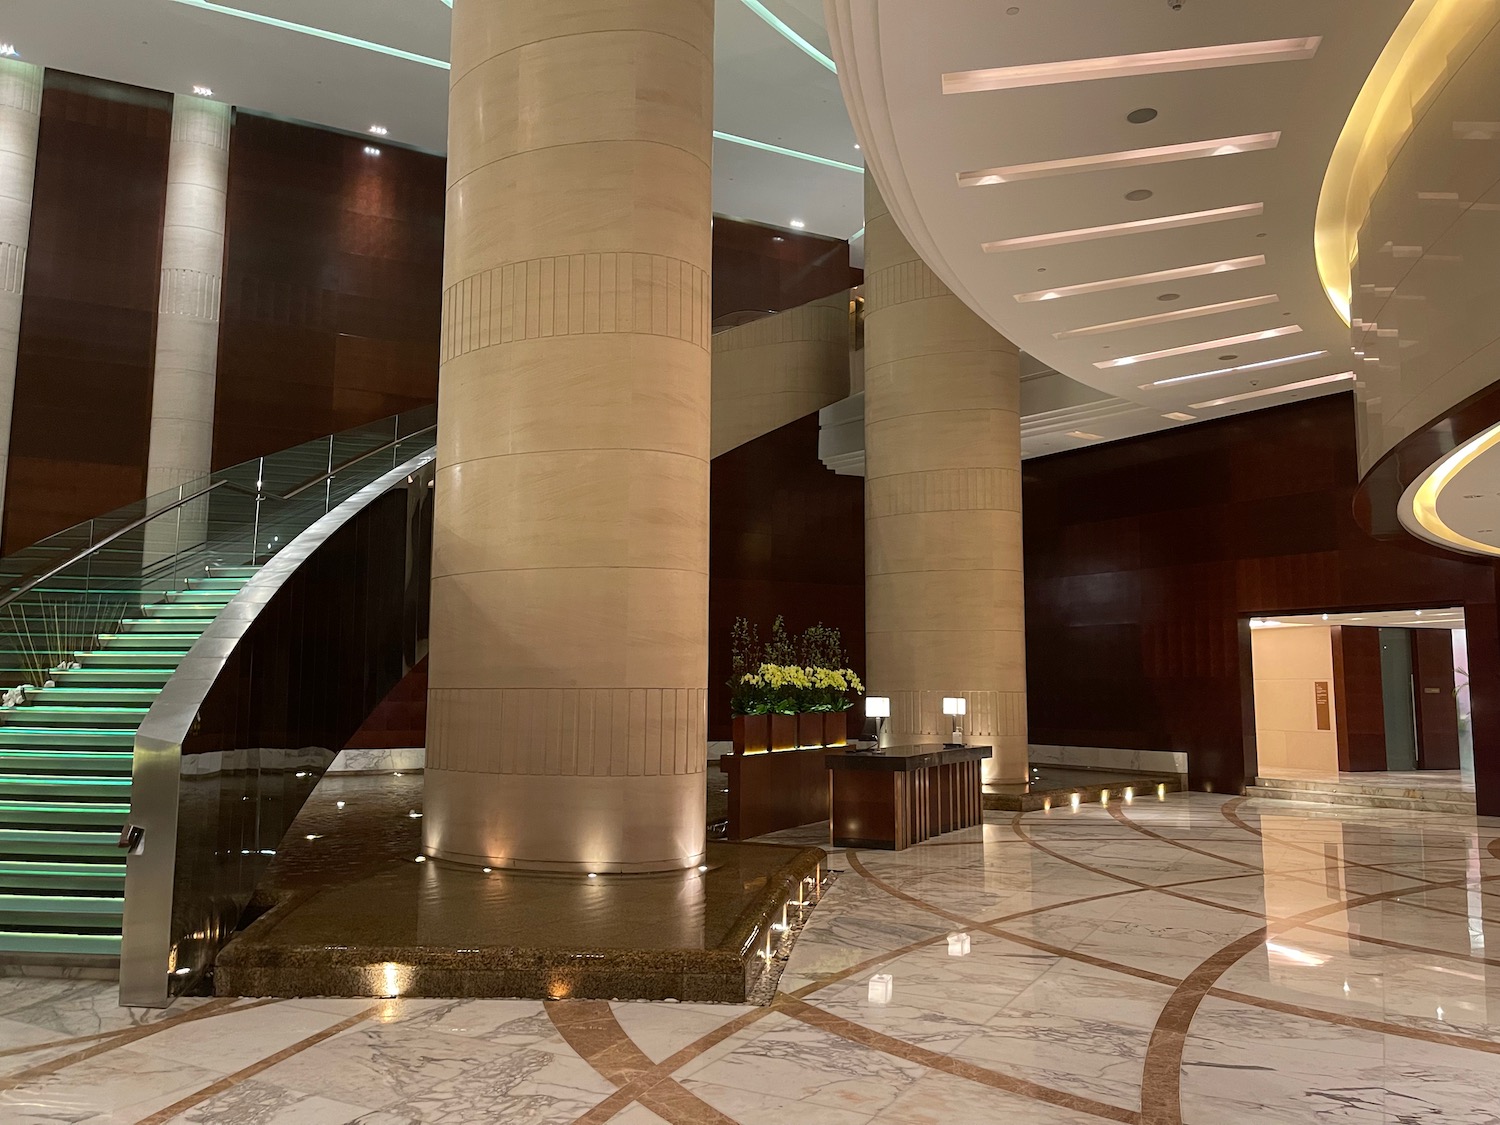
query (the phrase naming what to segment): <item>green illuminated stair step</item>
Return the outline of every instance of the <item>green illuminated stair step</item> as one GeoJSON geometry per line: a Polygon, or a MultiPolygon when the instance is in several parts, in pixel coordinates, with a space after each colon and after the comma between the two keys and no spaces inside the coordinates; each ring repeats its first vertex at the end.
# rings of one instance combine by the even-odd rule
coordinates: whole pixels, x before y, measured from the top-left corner
{"type": "Polygon", "coordinates": [[[246,579],[234,576],[226,577],[216,576],[196,577],[189,580],[188,589],[198,591],[222,591],[237,592],[244,586],[246,579]]]}
{"type": "Polygon", "coordinates": [[[0,929],[0,953],[18,953],[111,956],[119,956],[121,941],[119,934],[86,934],[15,931],[0,929]]]}
{"type": "Polygon", "coordinates": [[[61,776],[30,774],[0,774],[0,799],[9,800],[20,798],[64,799],[87,798],[128,799],[131,783],[130,776],[105,776],[82,774],[61,776]]]}
{"type": "Polygon", "coordinates": [[[0,748],[50,748],[59,749],[67,747],[106,748],[132,748],[134,744],[135,728],[108,728],[26,727],[5,723],[0,725],[0,748]]]}
{"type": "MultiPolygon", "coordinates": [[[[162,669],[160,683],[146,686],[72,686],[70,681],[58,680],[58,686],[46,688],[33,696],[37,704],[49,706],[76,707],[87,704],[98,704],[108,707],[137,707],[147,711],[159,693],[160,686],[171,673],[162,669]]],[[[69,674],[56,674],[62,677],[69,674]]]]}
{"type": "Polygon", "coordinates": [[[24,749],[0,747],[0,771],[10,776],[24,772],[51,775],[73,775],[114,776],[131,777],[133,750],[43,749],[24,749]]]}
{"type": "MultiPolygon", "coordinates": [[[[20,724],[30,727],[122,727],[137,728],[149,710],[148,706],[65,705],[53,706],[43,702],[18,706],[9,710],[0,711],[0,735],[10,724],[20,724]]],[[[51,689],[44,689],[39,698],[51,689]]]]}
{"type": "Polygon", "coordinates": [[[86,926],[91,927],[118,926],[123,913],[123,896],[51,895],[27,895],[0,893],[0,929],[8,930],[22,926],[86,926]]]}
{"type": "Polygon", "coordinates": [[[149,690],[153,697],[173,673],[173,668],[143,666],[128,666],[113,668],[94,667],[55,672],[50,675],[59,688],[87,690],[149,690]]]}
{"type": "Polygon", "coordinates": [[[117,857],[120,853],[118,846],[119,830],[95,830],[68,828],[49,830],[31,827],[11,828],[0,828],[0,855],[37,857],[84,856],[103,858],[117,857]]]}
{"type": "Polygon", "coordinates": [[[236,579],[242,582],[254,576],[260,568],[256,566],[226,566],[216,565],[211,567],[209,573],[211,577],[222,579],[236,579]]]}
{"type": "Polygon", "coordinates": [[[185,602],[169,601],[141,606],[141,615],[159,624],[175,621],[181,621],[194,623],[211,621],[227,602],[185,602]]]}
{"type": "Polygon", "coordinates": [[[147,634],[151,635],[172,634],[181,635],[200,634],[214,621],[214,614],[205,615],[201,614],[191,617],[172,617],[162,618],[133,616],[122,619],[119,625],[119,632],[133,635],[147,634]]]}
{"type": "Polygon", "coordinates": [[[164,604],[175,606],[223,606],[239,591],[231,589],[211,589],[205,590],[189,588],[166,593],[164,604]]]}
{"type": "Polygon", "coordinates": [[[166,653],[185,653],[201,634],[177,631],[166,633],[129,633],[121,632],[99,633],[97,639],[102,647],[115,650],[148,650],[166,653]]]}
{"type": "Polygon", "coordinates": [[[120,826],[129,815],[129,804],[99,801],[36,801],[0,799],[0,823],[19,826],[27,825],[49,829],[53,826],[74,827],[109,825],[120,826]]]}
{"type": "Polygon", "coordinates": [[[117,667],[122,668],[136,667],[144,669],[154,669],[166,666],[174,670],[176,665],[186,653],[187,647],[168,650],[159,648],[153,651],[141,651],[122,649],[110,651],[100,650],[75,652],[74,661],[85,666],[83,670],[98,670],[117,667]]]}
{"type": "Polygon", "coordinates": [[[122,851],[117,862],[67,862],[48,860],[0,859],[0,887],[12,892],[23,891],[82,890],[105,894],[123,894],[126,871],[122,851]]]}

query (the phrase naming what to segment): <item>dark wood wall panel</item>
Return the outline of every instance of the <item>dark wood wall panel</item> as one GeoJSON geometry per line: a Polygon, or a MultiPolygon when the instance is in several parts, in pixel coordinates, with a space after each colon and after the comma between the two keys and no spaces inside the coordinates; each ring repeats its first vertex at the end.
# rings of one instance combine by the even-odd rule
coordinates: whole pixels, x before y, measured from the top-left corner
{"type": "Polygon", "coordinates": [[[435,401],[439,356],[445,161],[385,144],[377,157],[366,152],[367,140],[239,112],[232,135],[223,318],[221,326],[213,460],[218,468],[435,401]]]}
{"type": "Polygon", "coordinates": [[[1420,769],[1450,770],[1460,768],[1460,752],[1452,636],[1447,629],[1413,629],[1411,635],[1418,765],[1420,769]]]}
{"type": "Polygon", "coordinates": [[[794,632],[819,623],[840,628],[855,671],[864,675],[864,569],[863,478],[834,475],[817,457],[818,417],[815,412],[714,458],[711,469],[710,548],[709,739],[731,738],[727,682],[731,672],[731,629],[736,616],[758,622],[764,638],[775,615],[784,615],[788,628],[794,632]]]}
{"type": "Polygon", "coordinates": [[[1388,768],[1380,632],[1378,628],[1341,625],[1331,629],[1335,679],[1334,694],[1339,770],[1351,772],[1383,771],[1388,768]]]}
{"type": "Polygon", "coordinates": [[[715,216],[712,257],[712,314],[715,325],[743,322],[740,314],[762,314],[790,309],[861,283],[863,272],[850,266],[849,244],[844,241],[715,216]]]}
{"type": "Polygon", "coordinates": [[[9,466],[5,488],[3,551],[10,553],[73,524],[142,497],[149,432],[162,219],[165,201],[172,96],[48,69],[45,76],[19,344],[9,466]]]}
{"type": "Polygon", "coordinates": [[[1024,463],[1025,558],[1030,733],[1033,743],[1186,751],[1194,785],[1238,792],[1255,768],[1247,616],[1279,613],[1463,605],[1468,613],[1480,810],[1500,814],[1500,645],[1484,631],[1494,628],[1495,574],[1492,566],[1407,543],[1377,542],[1356,525],[1351,508],[1357,480],[1352,397],[1341,394],[1024,463]]]}

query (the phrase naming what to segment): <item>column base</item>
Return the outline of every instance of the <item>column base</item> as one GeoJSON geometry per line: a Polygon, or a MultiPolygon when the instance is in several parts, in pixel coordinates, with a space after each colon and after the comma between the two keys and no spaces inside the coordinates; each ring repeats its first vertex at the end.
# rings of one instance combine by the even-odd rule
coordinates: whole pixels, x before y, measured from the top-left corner
{"type": "Polygon", "coordinates": [[[616,777],[492,774],[428,769],[425,774],[423,852],[432,858],[475,866],[554,873],[648,873],[681,870],[702,865],[705,853],[705,779],[702,772],[684,775],[616,777]]]}

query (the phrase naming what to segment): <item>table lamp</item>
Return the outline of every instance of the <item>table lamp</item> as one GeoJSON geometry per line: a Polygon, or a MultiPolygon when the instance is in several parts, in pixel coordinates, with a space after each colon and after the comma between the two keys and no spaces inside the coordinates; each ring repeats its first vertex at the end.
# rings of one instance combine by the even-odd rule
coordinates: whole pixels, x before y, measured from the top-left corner
{"type": "Polygon", "coordinates": [[[963,740],[962,727],[962,716],[966,715],[967,703],[965,697],[943,697],[943,714],[953,716],[954,727],[952,741],[956,744],[962,744],[963,740]]]}

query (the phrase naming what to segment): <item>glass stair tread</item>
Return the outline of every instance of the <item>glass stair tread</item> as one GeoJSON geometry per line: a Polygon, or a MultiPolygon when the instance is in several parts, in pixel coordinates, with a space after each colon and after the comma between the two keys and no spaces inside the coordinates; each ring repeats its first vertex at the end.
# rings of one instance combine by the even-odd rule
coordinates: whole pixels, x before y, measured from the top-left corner
{"type": "Polygon", "coordinates": [[[78,890],[122,896],[126,871],[123,859],[117,863],[96,862],[90,863],[41,860],[0,859],[0,893],[49,893],[56,890],[78,890]]]}
{"type": "Polygon", "coordinates": [[[42,913],[55,914],[120,914],[123,909],[123,896],[47,895],[31,895],[0,892],[0,918],[9,913],[26,914],[42,913]]]}
{"type": "Polygon", "coordinates": [[[80,934],[15,931],[0,929],[0,953],[17,953],[118,956],[120,952],[121,940],[119,934],[80,934]]]}
{"type": "Polygon", "coordinates": [[[13,800],[21,796],[54,798],[89,797],[117,798],[128,795],[131,784],[130,776],[106,776],[79,774],[62,776],[0,773],[0,800],[13,800]]]}
{"type": "Polygon", "coordinates": [[[26,727],[0,724],[0,749],[40,748],[47,749],[106,747],[132,748],[134,744],[135,727],[113,728],[26,727]]]}
{"type": "Polygon", "coordinates": [[[102,775],[129,776],[132,768],[133,750],[32,749],[0,747],[0,771],[72,775],[83,772],[102,775]]]}

